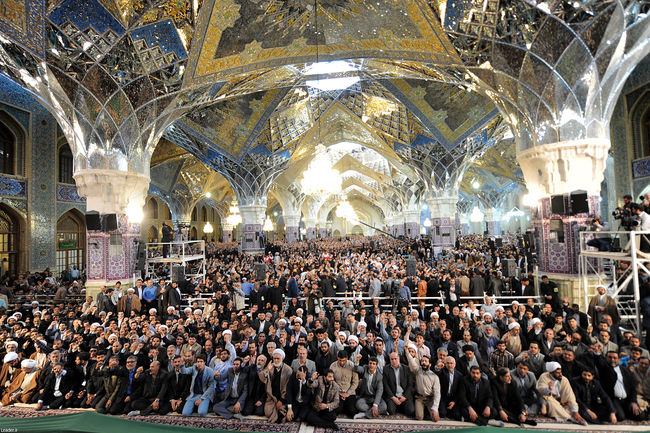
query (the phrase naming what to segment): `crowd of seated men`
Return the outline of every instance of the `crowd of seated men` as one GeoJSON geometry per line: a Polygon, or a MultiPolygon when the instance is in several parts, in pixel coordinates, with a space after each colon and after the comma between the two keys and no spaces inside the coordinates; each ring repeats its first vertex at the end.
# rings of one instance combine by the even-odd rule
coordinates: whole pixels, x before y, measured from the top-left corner
{"type": "Polygon", "coordinates": [[[265,416],[271,422],[297,421],[337,430],[337,417],[374,418],[397,413],[420,420],[458,419],[482,425],[532,424],[541,417],[587,425],[646,419],[650,397],[649,354],[637,335],[620,330],[616,304],[601,285],[586,312],[560,298],[557,285],[543,277],[537,290],[528,277],[504,279],[500,271],[505,258],[522,258],[513,242],[498,248],[480,237],[463,237],[454,248],[434,256],[425,240],[410,244],[387,238],[331,239],[282,245],[267,263],[266,278],[257,281],[252,258],[226,249],[210,248],[206,280],[179,283],[145,280],[125,289],[122,284],[102,288],[97,297],[80,304],[66,300],[64,283],[42,279],[44,274],[4,275],[0,289],[10,300],[20,295],[26,301],[8,309],[0,307],[0,397],[2,406],[32,402],[36,411],[59,408],[93,408],[99,413],[138,415],[178,413],[184,416],[214,414],[229,419],[252,415],[265,416]],[[30,295],[44,288],[61,294],[56,302],[30,302],[30,295]],[[417,276],[406,276],[406,253],[417,259],[417,276]],[[200,294],[206,302],[182,308],[184,298],[200,294]],[[505,302],[506,289],[520,299],[505,302]]]}

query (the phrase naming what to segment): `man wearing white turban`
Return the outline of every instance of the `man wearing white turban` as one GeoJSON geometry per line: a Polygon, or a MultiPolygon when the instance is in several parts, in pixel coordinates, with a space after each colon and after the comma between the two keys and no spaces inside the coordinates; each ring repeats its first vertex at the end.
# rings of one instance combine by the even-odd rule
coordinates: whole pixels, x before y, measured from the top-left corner
{"type": "Polygon", "coordinates": [[[37,389],[37,382],[40,371],[36,366],[36,361],[31,359],[26,359],[21,362],[21,370],[14,378],[9,386],[5,389],[0,402],[0,406],[5,406],[12,405],[16,403],[28,403],[37,389]]]}
{"type": "Polygon", "coordinates": [[[265,369],[259,372],[259,379],[265,384],[267,396],[266,402],[264,406],[264,413],[270,422],[282,422],[287,412],[287,385],[292,375],[292,370],[290,366],[284,363],[285,355],[283,349],[275,349],[272,353],[272,360],[265,369]]]}
{"type": "Polygon", "coordinates": [[[572,388],[568,379],[562,375],[561,365],[557,362],[547,362],[545,367],[546,371],[539,377],[537,385],[537,391],[541,394],[543,399],[541,413],[562,422],[570,420],[580,424],[587,425],[586,421],[579,415],[579,408],[572,388]]]}
{"type": "Polygon", "coordinates": [[[2,368],[0,371],[0,394],[10,385],[14,378],[19,372],[20,360],[18,354],[15,352],[8,352],[3,359],[3,363],[2,368]]]}

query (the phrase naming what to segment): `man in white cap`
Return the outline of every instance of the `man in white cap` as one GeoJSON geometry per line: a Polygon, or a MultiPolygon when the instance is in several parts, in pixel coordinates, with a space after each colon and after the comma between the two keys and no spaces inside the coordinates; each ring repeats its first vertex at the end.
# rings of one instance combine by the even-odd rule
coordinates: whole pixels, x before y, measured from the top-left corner
{"type": "Polygon", "coordinates": [[[135,289],[131,287],[132,288],[127,289],[127,294],[119,299],[117,305],[117,312],[123,312],[126,318],[130,317],[132,311],[138,313],[141,311],[141,302],[139,298],[135,295],[135,289]]]}
{"type": "Polygon", "coordinates": [[[292,375],[292,369],[288,365],[284,363],[285,354],[282,349],[275,349],[272,353],[272,362],[269,363],[266,369],[262,370],[259,374],[260,380],[265,384],[267,397],[264,407],[265,416],[272,422],[281,422],[285,416],[287,411],[287,385],[292,375]]]}
{"type": "Polygon", "coordinates": [[[558,362],[547,362],[545,367],[546,371],[539,378],[537,384],[537,390],[541,395],[543,399],[541,413],[562,422],[570,420],[580,424],[587,425],[586,421],[579,415],[579,408],[572,388],[568,379],[563,377],[561,366],[558,362]]]}
{"type": "Polygon", "coordinates": [[[507,349],[512,355],[516,357],[522,352],[525,342],[523,337],[520,332],[520,326],[518,322],[514,321],[508,325],[508,331],[503,335],[502,339],[506,344],[507,349]]]}
{"type": "Polygon", "coordinates": [[[0,406],[5,406],[12,405],[16,403],[28,403],[37,389],[37,382],[40,371],[36,366],[36,361],[31,359],[26,359],[21,362],[21,370],[14,378],[9,386],[4,391],[0,402],[0,406]]]}
{"type": "Polygon", "coordinates": [[[20,363],[20,359],[17,353],[15,352],[9,352],[4,356],[2,368],[0,371],[0,393],[2,393],[11,383],[20,370],[19,369],[20,363]]]}

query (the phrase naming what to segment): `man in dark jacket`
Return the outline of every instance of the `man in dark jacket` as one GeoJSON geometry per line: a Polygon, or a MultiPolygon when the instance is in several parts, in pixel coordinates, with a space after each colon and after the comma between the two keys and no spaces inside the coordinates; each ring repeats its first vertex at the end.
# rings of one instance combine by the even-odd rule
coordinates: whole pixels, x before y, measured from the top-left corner
{"type": "Polygon", "coordinates": [[[287,388],[287,398],[288,408],[286,417],[288,421],[293,421],[300,422],[307,419],[311,407],[311,403],[313,396],[312,388],[308,385],[311,379],[308,375],[308,370],[306,366],[301,365],[289,381],[287,388]]]}
{"type": "Polygon", "coordinates": [[[161,406],[157,413],[164,415],[170,412],[181,412],[190,391],[191,376],[187,374],[183,374],[181,368],[183,365],[183,361],[181,356],[177,355],[172,359],[173,370],[167,375],[166,392],[163,399],[161,399],[161,406]]]}
{"type": "Polygon", "coordinates": [[[495,413],[494,415],[499,417],[504,422],[519,424],[537,425],[536,421],[529,419],[528,414],[524,406],[524,403],[520,395],[520,387],[512,379],[510,371],[506,368],[502,367],[497,370],[496,375],[490,379],[492,390],[495,413]]]}
{"type": "Polygon", "coordinates": [[[619,422],[628,418],[635,419],[640,419],[642,414],[637,403],[636,383],[631,371],[625,367],[620,365],[620,359],[618,353],[613,351],[609,351],[604,359],[601,357],[597,360],[599,377],[603,388],[607,395],[611,396],[612,401],[616,412],[616,417],[619,422]]]}
{"type": "Polygon", "coordinates": [[[128,375],[127,370],[119,365],[119,357],[113,356],[108,360],[108,365],[103,368],[100,372],[103,378],[104,395],[95,406],[97,413],[104,413],[119,414],[124,406],[123,403],[128,381],[128,375]]]}
{"type": "Polygon", "coordinates": [[[242,359],[238,357],[233,362],[233,366],[227,370],[227,377],[226,388],[221,394],[216,397],[217,402],[214,407],[215,413],[227,419],[234,417],[243,420],[242,412],[244,408],[246,399],[248,394],[247,373],[246,369],[242,368],[242,359]]]}
{"type": "Polygon", "coordinates": [[[472,366],[470,370],[469,376],[465,377],[462,382],[464,398],[460,401],[462,414],[465,419],[482,426],[487,425],[489,420],[491,425],[502,427],[504,422],[493,420],[495,414],[494,403],[490,385],[487,379],[483,379],[481,371],[478,366],[472,366]]]}
{"type": "Polygon", "coordinates": [[[594,380],[594,372],[588,368],[584,368],[580,376],[574,377],[571,381],[571,385],[579,407],[579,413],[588,423],[599,424],[603,422],[610,422],[614,424],[617,422],[616,411],[610,398],[605,391],[598,380],[594,380]]]}
{"type": "Polygon", "coordinates": [[[162,406],[161,402],[163,401],[167,392],[167,375],[161,367],[160,361],[154,360],[147,371],[136,372],[133,386],[137,387],[137,392],[133,394],[134,399],[127,406],[131,411],[127,412],[129,416],[148,415],[151,413],[159,413],[162,406]]]}
{"type": "Polygon", "coordinates": [[[51,376],[50,374],[44,383],[44,392],[38,402],[35,410],[52,409],[59,409],[65,407],[70,407],[73,401],[73,398],[76,392],[75,385],[76,385],[74,375],[65,371],[63,363],[57,362],[53,367],[51,376]]]}
{"type": "Polygon", "coordinates": [[[259,379],[259,372],[265,368],[267,357],[261,354],[257,356],[256,364],[249,367],[247,384],[248,382],[248,397],[242,414],[245,416],[251,415],[264,416],[264,404],[267,398],[265,384],[259,379]]]}
{"type": "Polygon", "coordinates": [[[440,371],[439,376],[440,382],[441,398],[439,408],[439,414],[441,418],[446,417],[452,419],[459,420],[461,415],[461,408],[460,403],[463,399],[463,389],[462,382],[463,378],[462,374],[455,369],[456,365],[455,359],[448,355],[445,360],[445,368],[440,371]]]}
{"type": "Polygon", "coordinates": [[[414,415],[415,410],[413,392],[413,377],[407,366],[400,364],[400,359],[397,352],[392,352],[389,357],[390,359],[390,365],[385,366],[383,372],[384,400],[386,401],[388,414],[393,415],[397,410],[410,417],[414,415]]]}

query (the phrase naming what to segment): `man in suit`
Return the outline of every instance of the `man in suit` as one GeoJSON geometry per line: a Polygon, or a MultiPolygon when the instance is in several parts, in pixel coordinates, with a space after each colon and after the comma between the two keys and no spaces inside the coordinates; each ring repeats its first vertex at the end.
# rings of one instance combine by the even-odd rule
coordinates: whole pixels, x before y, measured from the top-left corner
{"type": "Polygon", "coordinates": [[[129,416],[146,415],[153,413],[158,413],[163,408],[168,385],[167,374],[162,368],[160,361],[156,360],[151,362],[149,369],[143,372],[140,371],[136,372],[135,385],[138,389],[138,393],[134,393],[134,399],[129,405],[133,410],[128,413],[129,416]]]}
{"type": "Polygon", "coordinates": [[[382,414],[386,414],[387,408],[386,403],[383,399],[383,376],[378,367],[378,359],[374,356],[369,356],[367,366],[357,366],[355,369],[360,378],[360,384],[358,392],[358,397],[356,403],[356,407],[360,412],[354,416],[354,419],[367,418],[375,418],[382,414]]]}
{"type": "Polygon", "coordinates": [[[536,378],[533,372],[531,372],[528,361],[522,359],[518,361],[516,368],[510,371],[512,382],[516,384],[519,396],[523,404],[523,408],[526,412],[528,416],[535,416],[539,412],[540,406],[540,398],[536,388],[536,378]]]}
{"type": "Polygon", "coordinates": [[[242,367],[242,359],[238,357],[234,359],[232,367],[227,370],[227,377],[226,388],[217,398],[217,402],[214,407],[214,412],[229,420],[233,417],[243,421],[242,411],[244,407],[248,392],[248,385],[246,381],[246,371],[242,367]]]}
{"type": "Polygon", "coordinates": [[[171,307],[178,308],[181,304],[182,299],[182,295],[179,287],[178,286],[177,282],[172,282],[171,285],[165,285],[165,292],[161,295],[163,296],[162,300],[162,304],[167,307],[171,307]]]}
{"type": "Polygon", "coordinates": [[[74,375],[67,372],[64,368],[63,363],[57,361],[52,370],[53,374],[49,375],[44,384],[44,392],[38,402],[35,410],[51,409],[58,409],[71,406],[75,392],[75,382],[74,375]]]}
{"type": "Polygon", "coordinates": [[[311,375],[305,365],[300,365],[295,371],[288,383],[287,396],[287,413],[286,417],[287,421],[293,421],[300,422],[307,419],[311,408],[311,404],[313,396],[313,390],[308,384],[311,380],[311,375]]]}
{"type": "Polygon", "coordinates": [[[637,398],[636,381],[631,371],[620,364],[620,358],[618,353],[614,351],[608,351],[604,360],[601,356],[598,360],[598,371],[600,380],[603,388],[611,398],[615,409],[617,421],[622,421],[628,419],[640,420],[642,414],[637,402],[637,398]]]}
{"type": "Polygon", "coordinates": [[[204,355],[198,355],[194,365],[190,367],[181,367],[182,373],[191,375],[190,390],[189,396],[185,403],[181,414],[186,417],[190,416],[196,407],[198,412],[199,416],[206,416],[215,393],[215,382],[214,373],[212,369],[206,366],[204,355]]]}
{"type": "Polygon", "coordinates": [[[494,426],[503,427],[503,422],[495,419],[496,412],[494,406],[490,383],[482,377],[481,369],[474,364],[470,369],[469,375],[463,379],[463,392],[464,398],[461,402],[463,418],[482,426],[489,424],[494,426]]]}
{"type": "Polygon", "coordinates": [[[579,413],[588,423],[599,424],[606,422],[617,424],[616,411],[610,398],[602,387],[599,381],[594,379],[594,372],[586,366],[581,373],[581,376],[573,378],[570,382],[579,406],[579,413]]]}
{"type": "Polygon", "coordinates": [[[111,356],[108,361],[108,365],[103,368],[99,373],[103,379],[104,396],[97,402],[95,408],[98,413],[113,413],[118,414],[123,406],[122,404],[126,390],[128,381],[128,373],[126,369],[119,365],[121,359],[117,356],[111,356]]]}
{"type": "Polygon", "coordinates": [[[452,419],[459,420],[461,415],[460,409],[463,398],[462,374],[455,369],[456,365],[455,359],[448,355],[445,359],[445,367],[439,373],[441,396],[439,410],[440,417],[446,417],[452,419]]]}
{"type": "Polygon", "coordinates": [[[473,297],[480,297],[484,296],[485,288],[486,290],[485,284],[485,280],[474,270],[470,279],[470,295],[473,297]]]}
{"type": "Polygon", "coordinates": [[[275,349],[272,353],[272,362],[269,363],[268,367],[259,373],[259,378],[265,385],[267,397],[264,407],[264,413],[271,423],[282,421],[287,412],[287,388],[289,380],[293,373],[291,368],[283,362],[285,357],[285,352],[281,349],[275,349]]]}
{"type": "Polygon", "coordinates": [[[390,364],[384,367],[383,374],[384,398],[386,402],[389,415],[393,415],[398,410],[407,416],[412,417],[415,411],[413,397],[413,378],[407,366],[400,364],[400,358],[397,352],[395,351],[389,355],[390,364]]]}
{"type": "Polygon", "coordinates": [[[259,373],[263,371],[266,365],[267,358],[264,354],[258,355],[254,365],[249,366],[248,377],[248,397],[242,414],[245,416],[251,415],[264,416],[264,406],[266,399],[266,389],[265,384],[260,380],[259,373]]]}

